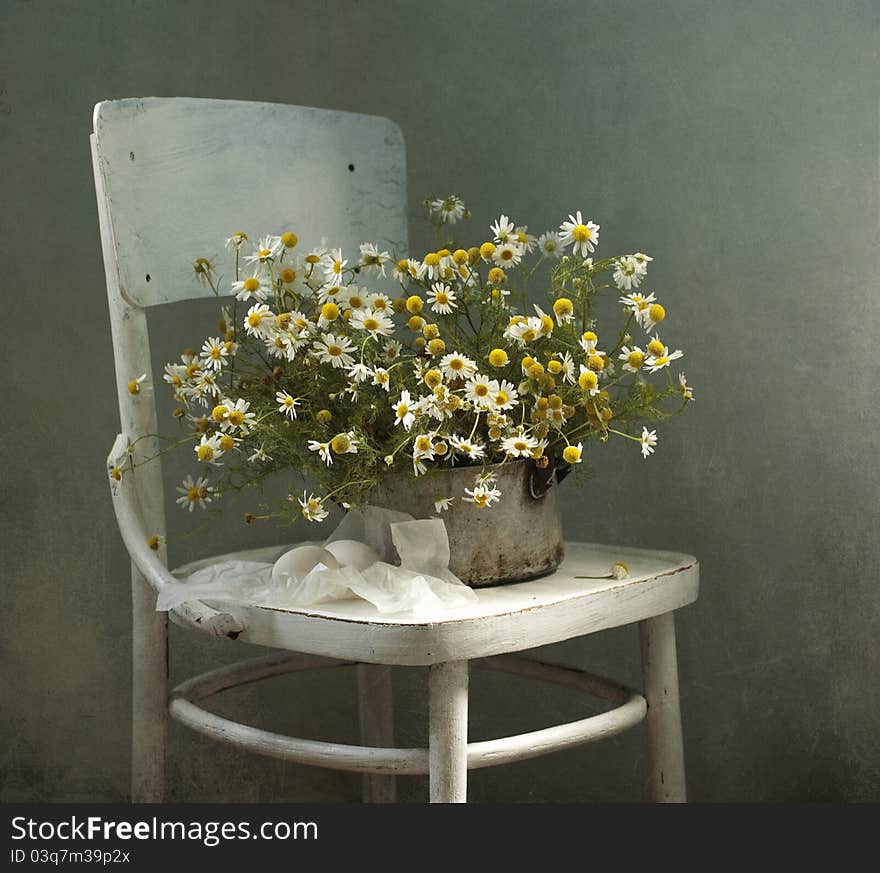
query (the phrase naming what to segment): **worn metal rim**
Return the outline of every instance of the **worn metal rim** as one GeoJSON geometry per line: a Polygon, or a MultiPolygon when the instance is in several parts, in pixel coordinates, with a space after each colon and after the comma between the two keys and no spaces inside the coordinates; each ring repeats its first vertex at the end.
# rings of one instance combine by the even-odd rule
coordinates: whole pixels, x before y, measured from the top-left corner
{"type": "MultiPolygon", "coordinates": [[[[206,736],[265,756],[331,769],[385,775],[424,775],[428,773],[428,748],[383,748],[341,744],[293,737],[260,729],[216,715],[195,704],[227,689],[285,673],[349,666],[356,663],[314,656],[284,653],[240,662],[199,675],[181,684],[170,693],[169,712],[175,720],[206,736]]],[[[614,707],[599,714],[564,724],[512,736],[467,744],[467,768],[476,769],[523,760],[613,736],[642,721],[648,711],[644,695],[612,681],[578,669],[543,663],[520,656],[504,655],[469,662],[475,666],[555,683],[615,703],[614,707]]]]}

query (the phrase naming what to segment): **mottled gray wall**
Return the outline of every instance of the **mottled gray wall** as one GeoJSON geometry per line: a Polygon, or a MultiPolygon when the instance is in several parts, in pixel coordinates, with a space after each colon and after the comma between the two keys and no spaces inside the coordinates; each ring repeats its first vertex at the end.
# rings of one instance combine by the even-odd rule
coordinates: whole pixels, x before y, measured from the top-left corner
{"type": "MultiPolygon", "coordinates": [[[[602,251],[644,249],[656,258],[651,274],[670,309],[669,334],[682,339],[697,400],[683,418],[662,427],[658,453],[645,464],[628,444],[594,450],[595,478],[566,493],[569,536],[694,552],[703,562],[702,599],[679,616],[680,654],[690,787],[694,800],[880,800],[877,510],[877,335],[878,8],[870,2],[435,2],[173,2],[6,0],[0,10],[0,141],[4,318],[2,532],[4,566],[0,744],[0,798],[7,800],[123,800],[127,792],[129,710],[127,565],[109,506],[102,464],[117,423],[110,342],[87,140],[94,102],[122,96],[182,95],[274,100],[389,115],[401,124],[408,143],[411,200],[428,190],[458,189],[474,207],[476,226],[503,210],[537,230],[558,223],[561,213],[580,207],[602,224],[602,251]]],[[[636,731],[599,746],[472,775],[471,796],[477,800],[638,800],[644,796],[643,733],[636,731]]],[[[172,799],[355,800],[359,778],[269,762],[230,752],[174,727],[170,785],[172,799]]],[[[299,677],[229,695],[229,702],[277,729],[352,741],[356,738],[353,676],[299,677]]],[[[471,733],[478,739],[582,713],[569,696],[509,679],[475,677],[471,733]]],[[[638,681],[636,638],[631,627],[554,647],[550,656],[638,681]]],[[[424,677],[402,672],[396,676],[402,742],[423,741],[424,677]]],[[[175,678],[241,653],[235,644],[208,645],[174,629],[175,678]]],[[[161,359],[193,336],[160,312],[161,359]]],[[[279,531],[241,529],[230,519],[236,537],[260,543],[280,539],[279,531]]],[[[420,799],[423,781],[402,780],[403,797],[420,799]]],[[[191,537],[173,547],[180,561],[198,553],[191,537]]],[[[213,531],[202,548],[221,546],[225,532],[213,531]]]]}

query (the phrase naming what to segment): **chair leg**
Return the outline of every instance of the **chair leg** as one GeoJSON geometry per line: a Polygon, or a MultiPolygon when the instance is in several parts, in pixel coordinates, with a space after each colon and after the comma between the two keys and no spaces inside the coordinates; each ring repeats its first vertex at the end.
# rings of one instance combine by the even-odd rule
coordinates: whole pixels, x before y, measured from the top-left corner
{"type": "Polygon", "coordinates": [[[167,614],[155,611],[155,594],[143,577],[133,567],[132,572],[132,628],[133,632],[132,665],[132,737],[131,800],[136,803],[162,802],[165,788],[165,757],[168,714],[168,655],[167,614]]]}
{"type": "Polygon", "coordinates": [[[468,661],[454,661],[434,665],[429,668],[429,790],[431,803],[467,803],[467,738],[468,716],[468,661]]]}
{"type": "Polygon", "coordinates": [[[680,711],[674,618],[673,611],[639,622],[644,683],[648,708],[647,723],[651,792],[653,801],[667,803],[686,802],[686,791],[683,742],[680,711]]]}
{"type": "MultiPolygon", "coordinates": [[[[357,668],[360,726],[361,741],[363,745],[384,748],[394,748],[393,696],[390,667],[371,664],[359,664],[357,668]]],[[[395,777],[371,774],[365,774],[363,778],[363,802],[368,803],[393,803],[397,801],[395,777]]]]}

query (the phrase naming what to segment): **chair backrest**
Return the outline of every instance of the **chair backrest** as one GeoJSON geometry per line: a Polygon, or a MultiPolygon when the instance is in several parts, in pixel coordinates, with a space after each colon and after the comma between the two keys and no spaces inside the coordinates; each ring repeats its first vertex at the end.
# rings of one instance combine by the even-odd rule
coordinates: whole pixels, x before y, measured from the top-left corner
{"type": "MultiPolygon", "coordinates": [[[[193,280],[192,259],[220,254],[225,238],[239,229],[253,236],[293,230],[304,248],[319,244],[323,237],[356,258],[359,242],[374,242],[393,253],[405,254],[407,240],[405,151],[401,130],[390,120],[379,117],[280,104],[189,98],[132,98],[96,104],[91,145],[112,330],[122,433],[131,441],[157,432],[155,394],[149,390],[133,396],[126,387],[131,380],[152,371],[146,307],[214,295],[212,291],[193,280]]],[[[158,462],[138,471],[137,488],[145,520],[156,534],[165,533],[161,468],[158,462]]],[[[133,454],[136,461],[156,452],[154,438],[140,439],[133,454]]]]}
{"type": "Polygon", "coordinates": [[[406,206],[405,152],[401,129],[387,118],[279,104],[188,98],[146,98],[101,102],[94,109],[94,129],[99,169],[102,176],[121,294],[130,304],[142,307],[212,295],[211,290],[192,280],[192,258],[217,254],[229,234],[240,229],[254,236],[293,229],[304,246],[319,244],[321,237],[356,254],[356,243],[371,241],[392,252],[406,253],[406,206]]]}

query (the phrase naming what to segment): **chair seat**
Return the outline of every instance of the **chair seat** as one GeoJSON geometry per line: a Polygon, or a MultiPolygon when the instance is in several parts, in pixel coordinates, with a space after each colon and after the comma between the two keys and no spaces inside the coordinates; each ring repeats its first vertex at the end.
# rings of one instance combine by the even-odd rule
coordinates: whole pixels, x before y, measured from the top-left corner
{"type": "MultiPolygon", "coordinates": [[[[245,627],[238,639],[250,643],[311,654],[372,663],[415,666],[486,657],[536,647],[653,617],[676,609],[697,600],[699,568],[695,557],[677,553],[584,543],[567,543],[565,560],[556,572],[529,581],[476,589],[477,601],[464,607],[426,611],[417,614],[383,615],[371,603],[358,599],[340,600],[309,607],[281,608],[205,600],[206,604],[233,616],[245,627]],[[613,562],[623,561],[630,569],[626,579],[594,578],[608,573],[613,562]]],[[[271,562],[290,546],[243,551],[212,557],[180,567],[174,574],[186,573],[230,559],[271,562]]]]}

